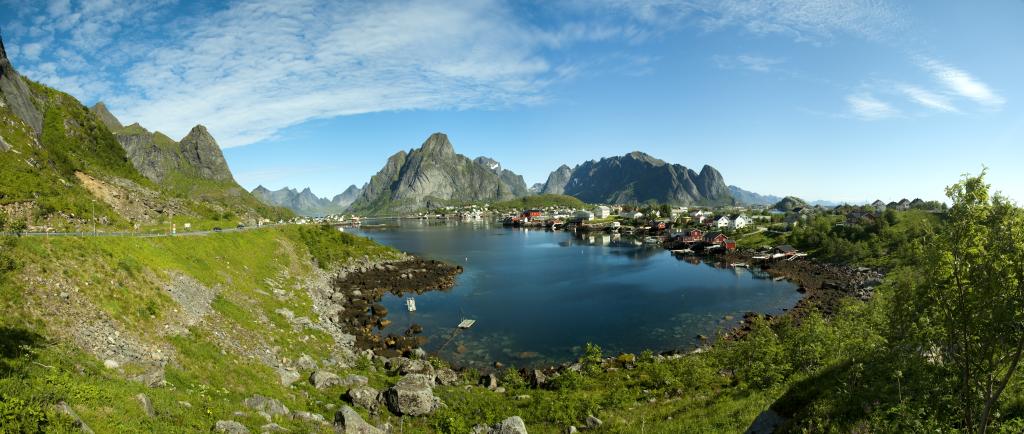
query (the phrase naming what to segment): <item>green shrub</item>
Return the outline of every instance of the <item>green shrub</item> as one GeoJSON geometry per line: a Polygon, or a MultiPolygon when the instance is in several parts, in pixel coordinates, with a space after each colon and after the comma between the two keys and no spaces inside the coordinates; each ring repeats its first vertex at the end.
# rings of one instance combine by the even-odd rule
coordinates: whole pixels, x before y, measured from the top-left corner
{"type": "Polygon", "coordinates": [[[519,372],[519,371],[511,367],[506,369],[501,378],[503,386],[510,390],[518,390],[526,388],[527,384],[526,382],[519,372]]]}

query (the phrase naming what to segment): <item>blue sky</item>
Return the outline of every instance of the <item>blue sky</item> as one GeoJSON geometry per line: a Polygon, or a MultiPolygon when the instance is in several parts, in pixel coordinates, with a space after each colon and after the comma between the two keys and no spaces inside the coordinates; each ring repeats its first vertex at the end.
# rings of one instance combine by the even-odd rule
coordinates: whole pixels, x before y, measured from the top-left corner
{"type": "Polygon", "coordinates": [[[486,155],[537,183],[558,166],[639,150],[699,170],[704,163],[720,169],[727,182],[760,193],[834,200],[942,199],[944,186],[987,165],[991,184],[1019,201],[1024,200],[1024,51],[1024,2],[1017,0],[978,2],[943,1],[889,2],[878,0],[822,1],[599,0],[554,2],[502,1],[323,2],[305,1],[202,2],[121,0],[28,2],[0,0],[2,32],[9,56],[23,74],[71,93],[88,105],[102,99],[125,124],[135,122],[178,138],[200,122],[217,137],[239,182],[246,187],[309,187],[323,197],[366,182],[393,152],[418,147],[431,132],[446,131],[457,151],[471,157],[486,155]]]}

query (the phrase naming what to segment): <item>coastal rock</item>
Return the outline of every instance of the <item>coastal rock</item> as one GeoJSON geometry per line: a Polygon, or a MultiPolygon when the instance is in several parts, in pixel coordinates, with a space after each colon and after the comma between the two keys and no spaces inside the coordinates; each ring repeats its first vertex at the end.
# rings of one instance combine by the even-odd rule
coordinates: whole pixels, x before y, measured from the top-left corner
{"type": "Polygon", "coordinates": [[[348,390],[346,394],[348,400],[354,404],[362,407],[373,413],[378,411],[383,400],[381,393],[377,390],[367,385],[358,385],[348,390]]]}
{"type": "Polygon", "coordinates": [[[389,410],[398,415],[420,416],[429,414],[441,406],[441,400],[433,395],[432,386],[434,382],[433,377],[420,374],[413,374],[404,378],[383,393],[384,399],[389,410]]]}
{"type": "Polygon", "coordinates": [[[248,434],[250,431],[243,425],[237,421],[225,420],[221,420],[216,422],[212,430],[214,433],[235,434],[248,434]]]}
{"type": "Polygon", "coordinates": [[[526,378],[532,388],[539,388],[543,386],[548,380],[547,376],[541,371],[536,369],[528,371],[526,378]]]}
{"type": "Polygon", "coordinates": [[[443,368],[436,370],[435,378],[437,383],[441,385],[447,386],[456,385],[459,381],[459,374],[453,370],[449,368],[443,368]]]}
{"type": "Polygon", "coordinates": [[[266,397],[259,395],[254,395],[243,402],[248,407],[255,410],[264,412],[272,416],[286,416],[290,414],[290,412],[288,408],[280,402],[275,399],[266,397]]]}
{"type": "Polygon", "coordinates": [[[498,386],[498,380],[495,374],[489,374],[481,377],[479,384],[484,387],[490,390],[495,390],[498,386]]]}
{"type": "Polygon", "coordinates": [[[347,434],[384,434],[384,431],[377,428],[364,421],[361,417],[355,410],[348,406],[344,406],[335,414],[335,424],[336,432],[347,434]]]}

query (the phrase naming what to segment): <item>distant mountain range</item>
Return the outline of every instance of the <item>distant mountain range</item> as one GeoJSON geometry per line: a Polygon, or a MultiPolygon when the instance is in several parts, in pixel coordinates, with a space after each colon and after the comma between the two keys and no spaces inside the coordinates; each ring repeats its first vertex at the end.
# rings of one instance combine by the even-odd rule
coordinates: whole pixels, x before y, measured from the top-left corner
{"type": "Polygon", "coordinates": [[[368,214],[382,214],[414,211],[425,207],[429,208],[455,202],[488,201],[502,201],[529,194],[522,177],[502,168],[495,160],[484,157],[473,160],[456,153],[446,134],[436,133],[428,138],[419,149],[398,152],[390,157],[383,168],[373,177],[350,207],[350,211],[368,214]]]}
{"type": "Polygon", "coordinates": [[[263,202],[268,204],[287,208],[299,215],[316,217],[344,212],[362,190],[354,185],[349,186],[343,193],[337,195],[332,199],[318,197],[307,187],[301,191],[291,188],[285,187],[275,191],[270,190],[260,185],[253,190],[252,194],[263,202]]]}
{"type": "Polygon", "coordinates": [[[585,162],[571,169],[566,165],[561,166],[550,174],[542,192],[546,194],[563,194],[576,197],[588,203],[609,203],[616,204],[653,202],[677,205],[721,205],[732,204],[733,200],[721,174],[711,166],[705,165],[699,173],[678,164],[671,164],[638,151],[626,155],[585,162]]]}

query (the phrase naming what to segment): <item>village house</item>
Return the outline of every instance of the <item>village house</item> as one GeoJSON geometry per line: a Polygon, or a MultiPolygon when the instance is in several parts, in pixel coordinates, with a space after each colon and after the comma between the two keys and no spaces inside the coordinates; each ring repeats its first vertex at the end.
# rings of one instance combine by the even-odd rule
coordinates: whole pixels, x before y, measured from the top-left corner
{"type": "Polygon", "coordinates": [[[740,229],[746,227],[750,222],[749,218],[745,215],[742,214],[735,216],[730,219],[728,227],[733,230],[740,229]]]}
{"type": "Polygon", "coordinates": [[[720,232],[709,232],[703,235],[703,239],[704,243],[711,245],[721,245],[727,241],[728,237],[724,233],[720,232]]]}
{"type": "Polygon", "coordinates": [[[719,228],[729,228],[732,220],[727,216],[721,216],[713,222],[712,226],[719,228]]]}
{"type": "Polygon", "coordinates": [[[876,211],[880,213],[885,211],[886,209],[886,204],[880,200],[875,200],[871,205],[876,211]]]}
{"type": "Polygon", "coordinates": [[[595,218],[600,219],[608,218],[611,214],[611,209],[607,206],[602,206],[598,206],[594,208],[593,212],[595,218]]]}
{"type": "Polygon", "coordinates": [[[688,211],[688,207],[674,207],[676,208],[671,208],[670,214],[670,218],[674,220],[686,215],[688,211]]]}
{"type": "Polygon", "coordinates": [[[590,211],[582,210],[575,213],[574,218],[579,221],[590,221],[594,219],[594,213],[590,211]]]}

